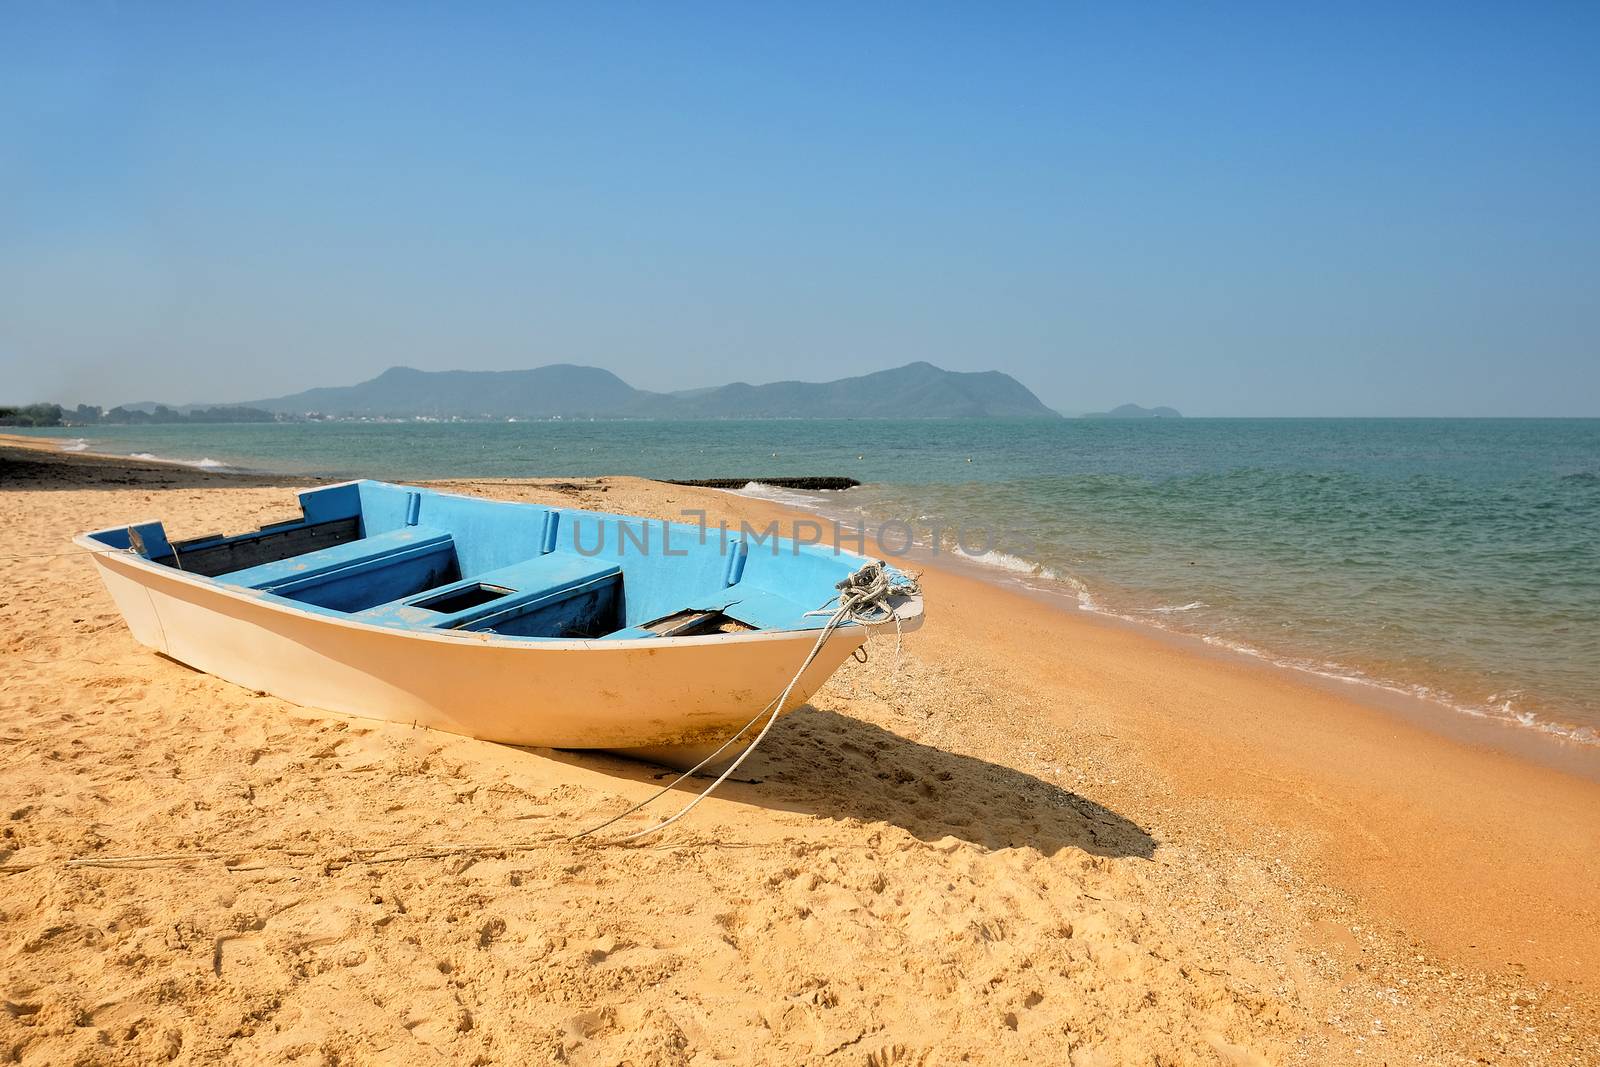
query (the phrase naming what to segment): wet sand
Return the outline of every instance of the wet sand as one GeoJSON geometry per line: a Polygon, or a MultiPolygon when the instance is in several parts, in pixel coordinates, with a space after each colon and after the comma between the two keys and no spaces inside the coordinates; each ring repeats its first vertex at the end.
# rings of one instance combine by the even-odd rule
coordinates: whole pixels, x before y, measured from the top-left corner
{"type": "MultiPolygon", "coordinates": [[[[1376,700],[1060,607],[949,567],[924,572],[929,620],[897,656],[889,634],[782,724],[735,782],[658,841],[628,849],[557,841],[656,788],[657,769],[608,757],[520,749],[298,708],[197,673],[135,645],[70,536],[83,529],[160,516],[176,536],[247,529],[293,512],[291,478],[215,475],[168,465],[0,445],[0,498],[7,518],[0,611],[0,827],[0,1048],[23,1062],[346,1060],[350,1062],[799,1063],[1593,1063],[1600,1043],[1600,786],[1590,777],[1397,714],[1376,700]],[[103,866],[82,862],[159,853],[181,859],[103,866]]],[[[688,508],[757,524],[794,517],[770,504],[708,489],[610,480],[440,482],[453,491],[677,518],[688,508]]]]}

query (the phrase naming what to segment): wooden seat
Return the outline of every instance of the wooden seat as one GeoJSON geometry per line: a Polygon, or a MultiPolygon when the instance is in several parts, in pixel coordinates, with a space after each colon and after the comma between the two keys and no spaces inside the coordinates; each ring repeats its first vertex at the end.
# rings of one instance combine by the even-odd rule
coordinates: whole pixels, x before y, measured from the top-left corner
{"type": "Polygon", "coordinates": [[[218,576],[218,582],[264,591],[301,602],[342,611],[354,611],[459,578],[452,534],[419,526],[373,535],[306,554],[218,576]]]}
{"type": "Polygon", "coordinates": [[[297,583],[431,551],[453,541],[450,533],[422,527],[407,527],[400,530],[370,536],[279,561],[266,563],[217,576],[217,581],[227,584],[279,592],[297,583]]]}
{"type": "Polygon", "coordinates": [[[570,553],[552,552],[356,612],[354,618],[379,624],[440,629],[489,629],[504,620],[554,606],[603,584],[615,584],[622,574],[618,565],[570,553]]]}

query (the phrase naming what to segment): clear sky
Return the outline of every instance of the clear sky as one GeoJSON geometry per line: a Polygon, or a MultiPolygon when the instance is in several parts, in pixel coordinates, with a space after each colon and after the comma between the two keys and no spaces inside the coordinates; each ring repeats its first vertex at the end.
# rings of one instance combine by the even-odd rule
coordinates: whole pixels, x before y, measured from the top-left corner
{"type": "Polygon", "coordinates": [[[493,370],[567,361],[604,366],[644,389],[836,376],[926,359],[951,369],[1004,369],[1068,412],[1134,401],[1203,414],[1600,414],[1600,4],[944,4],[533,5],[15,2],[0,6],[0,401],[239,401],[366,379],[390,365],[493,370]]]}

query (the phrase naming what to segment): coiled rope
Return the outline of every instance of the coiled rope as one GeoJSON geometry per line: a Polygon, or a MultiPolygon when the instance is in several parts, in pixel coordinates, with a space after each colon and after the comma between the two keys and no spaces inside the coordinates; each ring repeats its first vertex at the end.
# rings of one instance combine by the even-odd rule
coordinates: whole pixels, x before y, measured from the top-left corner
{"type": "Polygon", "coordinates": [[[837,592],[821,609],[806,613],[810,616],[828,615],[828,619],[803,662],[780,694],[713,752],[652,795],[615,816],[568,838],[575,841],[589,836],[650,805],[708,765],[766,716],[766,721],[751,742],[716,779],[672,816],[657,824],[609,841],[614,844],[635,840],[660,831],[684,817],[726,781],[765,738],[783,710],[792,691],[820,653],[834,631],[848,623],[873,626],[895,621],[898,646],[899,620],[890,597],[915,595],[921,591],[917,579],[891,571],[881,559],[867,562],[836,585],[837,592]],[[839,604],[830,612],[826,606],[835,601],[839,604]]]}

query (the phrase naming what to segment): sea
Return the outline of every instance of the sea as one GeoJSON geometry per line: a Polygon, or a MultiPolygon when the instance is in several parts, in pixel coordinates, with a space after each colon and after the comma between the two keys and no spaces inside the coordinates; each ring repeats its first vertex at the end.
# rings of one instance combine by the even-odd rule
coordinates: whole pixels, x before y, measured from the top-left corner
{"type": "Polygon", "coordinates": [[[910,536],[925,548],[958,554],[1002,580],[1061,594],[1082,609],[1135,620],[1328,678],[1420,696],[1447,713],[1493,718],[1587,746],[1600,740],[1600,420],[1440,419],[1205,419],[1001,420],[581,421],[127,426],[31,431],[60,440],[61,447],[167,459],[212,468],[408,480],[622,474],[671,479],[735,478],[749,481],[744,490],[813,510],[823,519],[865,524],[892,550],[910,536]],[[771,489],[761,479],[839,474],[862,481],[861,487],[823,494],[771,489]]]}

